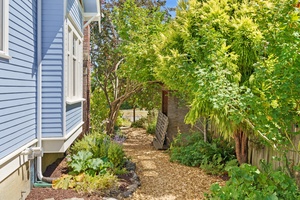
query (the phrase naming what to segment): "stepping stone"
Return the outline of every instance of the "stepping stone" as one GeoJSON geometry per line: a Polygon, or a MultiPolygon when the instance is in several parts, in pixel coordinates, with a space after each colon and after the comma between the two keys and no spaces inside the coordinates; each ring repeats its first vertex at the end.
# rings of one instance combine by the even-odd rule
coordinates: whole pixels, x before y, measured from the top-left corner
{"type": "Polygon", "coordinates": [[[159,174],[155,171],[144,171],[143,174],[144,176],[149,177],[157,177],[158,175],[159,174]]]}
{"type": "Polygon", "coordinates": [[[141,161],[141,163],[144,169],[156,169],[157,168],[155,164],[155,162],[151,161],[141,161]]]}
{"type": "Polygon", "coordinates": [[[147,160],[151,160],[151,157],[147,156],[138,156],[139,159],[147,160]]]}

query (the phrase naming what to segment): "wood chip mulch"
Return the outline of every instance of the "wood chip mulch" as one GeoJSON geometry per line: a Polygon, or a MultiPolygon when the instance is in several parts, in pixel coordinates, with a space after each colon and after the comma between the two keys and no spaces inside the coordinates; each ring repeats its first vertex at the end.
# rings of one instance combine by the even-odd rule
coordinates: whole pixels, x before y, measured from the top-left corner
{"type": "Polygon", "coordinates": [[[127,138],[124,144],[124,150],[126,151],[126,155],[130,157],[137,166],[137,170],[136,171],[141,180],[141,187],[128,199],[133,200],[199,200],[204,199],[204,193],[208,193],[211,184],[218,182],[222,185],[226,184],[220,177],[207,175],[201,169],[194,167],[190,167],[175,163],[170,162],[168,152],[156,150],[151,144],[153,140],[153,136],[145,133],[145,130],[141,129],[128,129],[123,131],[127,138]]]}

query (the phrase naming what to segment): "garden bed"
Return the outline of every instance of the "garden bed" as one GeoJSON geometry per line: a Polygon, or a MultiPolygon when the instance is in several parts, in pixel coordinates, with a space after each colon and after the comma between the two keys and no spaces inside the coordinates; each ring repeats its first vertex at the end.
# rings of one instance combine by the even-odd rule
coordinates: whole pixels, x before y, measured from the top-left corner
{"type": "MultiPolygon", "coordinates": [[[[169,161],[169,155],[164,151],[157,151],[151,144],[153,136],[145,133],[147,132],[143,129],[125,129],[123,131],[127,138],[123,145],[127,156],[130,157],[137,166],[136,172],[141,181],[141,186],[127,199],[134,200],[172,200],[179,199],[192,200],[196,199],[199,200],[204,199],[204,193],[209,192],[209,189],[212,183],[219,182],[222,186],[226,183],[221,177],[208,175],[198,168],[181,165],[177,163],[173,163],[169,161]]],[[[60,200],[75,197],[93,200],[97,199],[101,200],[106,195],[100,194],[86,195],[81,195],[72,190],[56,190],[49,188],[34,188],[26,200],[42,200],[48,198],[54,198],[54,200],[60,200]]],[[[66,167],[65,162],[61,162],[54,170],[51,176],[57,176],[66,171],[66,167]]],[[[129,177],[121,177],[125,179],[119,179],[121,184],[123,182],[124,186],[129,183],[127,182],[129,177]]],[[[127,187],[123,187],[124,190],[127,187]]]]}

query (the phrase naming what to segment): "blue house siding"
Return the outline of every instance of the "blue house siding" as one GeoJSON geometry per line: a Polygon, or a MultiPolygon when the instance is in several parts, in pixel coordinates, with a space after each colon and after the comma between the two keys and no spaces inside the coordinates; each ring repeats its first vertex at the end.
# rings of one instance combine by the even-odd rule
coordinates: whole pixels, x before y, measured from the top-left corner
{"type": "Polygon", "coordinates": [[[63,119],[64,121],[63,112],[63,107],[64,86],[63,82],[64,72],[64,62],[63,43],[64,13],[64,1],[60,0],[52,0],[50,1],[42,1],[42,71],[42,133],[44,138],[55,137],[63,137],[63,119]]]}
{"type": "Polygon", "coordinates": [[[28,143],[36,138],[36,83],[36,53],[37,27],[36,0],[28,0],[24,1],[14,0],[10,0],[9,13],[9,54],[12,58],[8,60],[4,59],[0,59],[0,144],[0,159],[12,153],[22,146],[28,143]]]}
{"type": "Polygon", "coordinates": [[[66,128],[67,134],[74,128],[79,125],[82,121],[82,102],[70,105],[67,105],[66,110],[66,128]]]}
{"type": "Polygon", "coordinates": [[[78,0],[68,0],[67,9],[67,14],[69,14],[78,27],[80,27],[81,33],[83,29],[82,30],[83,24],[83,18],[81,6],[78,0]]]}
{"type": "MultiPolygon", "coordinates": [[[[76,127],[82,122],[82,103],[80,102],[81,103],[71,104],[72,105],[67,104],[66,107],[66,133],[68,134],[76,127]]],[[[67,14],[72,20],[75,24],[76,26],[80,28],[81,34],[82,32],[83,22],[83,18],[81,6],[78,0],[68,0],[67,7],[67,14]]]]}

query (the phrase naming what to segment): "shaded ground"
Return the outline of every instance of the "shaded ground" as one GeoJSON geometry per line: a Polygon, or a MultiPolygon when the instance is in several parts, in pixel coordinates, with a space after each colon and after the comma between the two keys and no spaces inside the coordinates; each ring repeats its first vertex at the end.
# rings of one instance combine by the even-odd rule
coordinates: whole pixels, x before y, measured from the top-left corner
{"type": "MultiPolygon", "coordinates": [[[[146,131],[142,129],[130,129],[122,130],[127,137],[127,139],[124,144],[124,148],[126,155],[132,159],[132,161],[136,163],[137,167],[136,171],[141,180],[141,186],[128,200],[199,200],[204,199],[204,193],[209,191],[209,188],[212,183],[218,182],[224,184],[225,182],[219,177],[207,175],[198,168],[189,167],[174,163],[169,162],[169,155],[164,151],[155,150],[151,143],[154,137],[146,133],[146,131]]],[[[26,200],[43,200],[49,198],[54,198],[54,200],[59,200],[76,197],[93,200],[102,199],[102,197],[95,195],[91,196],[85,195],[81,195],[72,190],[54,190],[50,188],[34,188],[26,200]]],[[[66,167],[65,162],[60,162],[51,170],[55,169],[51,176],[57,176],[63,172],[66,172],[66,167]]]]}

